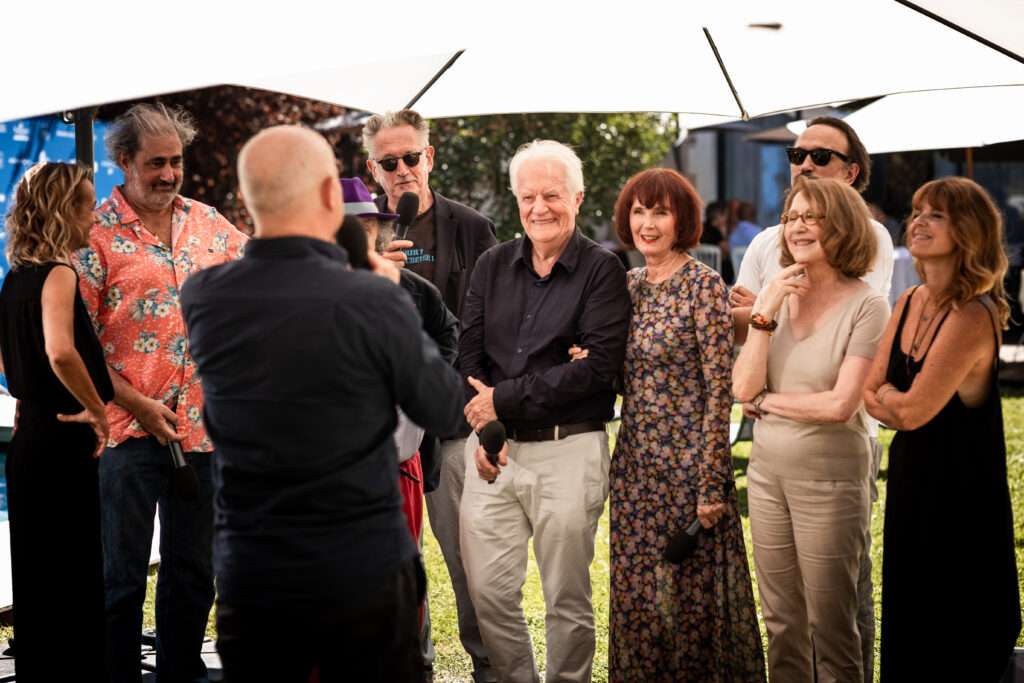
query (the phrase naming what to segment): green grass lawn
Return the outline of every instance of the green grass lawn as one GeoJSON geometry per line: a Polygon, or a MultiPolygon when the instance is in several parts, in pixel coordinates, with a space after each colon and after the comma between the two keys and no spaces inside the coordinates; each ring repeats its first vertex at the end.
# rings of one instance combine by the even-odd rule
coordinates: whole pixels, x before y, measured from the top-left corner
{"type": "MultiPolygon", "coordinates": [[[[430,587],[430,601],[436,652],[435,679],[438,683],[470,682],[471,662],[459,643],[455,605],[447,570],[433,534],[427,529],[425,540],[425,558],[430,587]]],[[[1024,593],[1024,392],[1005,393],[1003,401],[1010,489],[1015,511],[1014,519],[1017,563],[1024,593]]],[[[607,505],[597,533],[596,554],[591,570],[597,638],[593,680],[597,683],[606,683],[609,591],[609,548],[608,510],[607,505]]],[[[544,605],[537,566],[532,551],[524,593],[524,608],[533,641],[538,666],[544,666],[545,657],[544,605]]],[[[883,458],[879,484],[879,500],[872,513],[873,545],[872,549],[876,618],[880,618],[881,580],[881,555],[888,453],[883,458]]],[[[741,443],[734,450],[737,484],[748,554],[753,569],[746,497],[746,474],[750,443],[741,443]]],[[[155,574],[150,576],[144,618],[145,627],[150,628],[154,625],[153,599],[156,581],[155,574]]],[[[13,635],[10,627],[0,627],[0,640],[5,640],[13,635]]],[[[893,433],[883,429],[880,440],[888,447],[893,433]]],[[[215,636],[212,612],[207,631],[211,636],[215,636]]],[[[940,561],[943,550],[937,547],[934,560],[940,561]]],[[[876,628],[876,671],[879,632],[876,628]]],[[[1024,648],[1024,636],[1016,644],[1024,648]]],[[[763,622],[760,628],[764,639],[763,622]]]]}
{"type": "MultiPolygon", "coordinates": [[[[433,535],[427,531],[425,556],[430,586],[430,600],[437,660],[435,664],[435,680],[439,683],[471,683],[471,662],[459,643],[454,600],[446,567],[433,535]]],[[[1022,592],[1024,592],[1024,392],[1005,395],[1003,401],[1010,489],[1015,511],[1016,553],[1022,592]]],[[[607,649],[609,593],[609,544],[608,509],[607,504],[598,529],[595,558],[591,570],[597,638],[593,682],[607,683],[607,649]]],[[[544,605],[537,568],[532,553],[524,592],[524,606],[538,665],[543,668],[545,659],[544,605]]],[[[879,501],[873,508],[871,524],[873,535],[872,553],[876,620],[881,618],[881,557],[888,454],[886,450],[879,479],[879,501]]],[[[753,563],[746,495],[746,475],[750,446],[749,442],[734,447],[734,463],[748,556],[753,574],[753,563]]],[[[879,438],[887,448],[894,432],[883,430],[879,438]]],[[[759,604],[758,613],[763,640],[768,647],[759,604]]],[[[876,675],[878,664],[878,640],[880,629],[876,628],[876,675]]],[[[937,547],[934,560],[940,561],[943,550],[937,547]]],[[[1024,648],[1024,635],[1016,644],[1024,648]]]]}

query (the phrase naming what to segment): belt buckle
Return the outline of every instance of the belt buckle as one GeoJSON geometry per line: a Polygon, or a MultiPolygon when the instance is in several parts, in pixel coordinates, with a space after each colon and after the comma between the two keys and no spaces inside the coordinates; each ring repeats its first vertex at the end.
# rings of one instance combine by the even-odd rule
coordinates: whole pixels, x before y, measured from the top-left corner
{"type": "Polygon", "coordinates": [[[559,433],[559,425],[554,426],[554,440],[560,440],[559,433]]]}

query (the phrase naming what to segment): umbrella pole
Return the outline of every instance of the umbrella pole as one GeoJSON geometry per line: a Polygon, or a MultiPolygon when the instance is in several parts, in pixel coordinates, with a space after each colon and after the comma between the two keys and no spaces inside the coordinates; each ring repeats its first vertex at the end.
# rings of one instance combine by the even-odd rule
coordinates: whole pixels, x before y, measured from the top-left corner
{"type": "Polygon", "coordinates": [[[461,56],[465,51],[464,49],[456,52],[441,68],[406,105],[403,109],[411,109],[418,101],[433,85],[461,56]]]}
{"type": "Polygon", "coordinates": [[[736,89],[722,59],[718,49],[708,29],[703,26],[703,31],[730,89],[733,96],[740,111],[742,120],[746,121],[751,118],[743,105],[736,89]]]}
{"type": "Polygon", "coordinates": [[[1012,50],[987,39],[935,13],[928,10],[916,3],[908,0],[895,0],[895,2],[921,14],[955,31],[1020,63],[1024,63],[1024,58],[1012,50]]]}
{"type": "Polygon", "coordinates": [[[94,164],[93,123],[97,109],[96,107],[86,107],[78,110],[63,112],[62,117],[63,122],[75,125],[76,159],[78,164],[88,167],[90,178],[93,174],[94,164]]]}
{"type": "Polygon", "coordinates": [[[968,179],[973,179],[974,170],[973,147],[969,147],[965,149],[965,174],[968,179]]]}

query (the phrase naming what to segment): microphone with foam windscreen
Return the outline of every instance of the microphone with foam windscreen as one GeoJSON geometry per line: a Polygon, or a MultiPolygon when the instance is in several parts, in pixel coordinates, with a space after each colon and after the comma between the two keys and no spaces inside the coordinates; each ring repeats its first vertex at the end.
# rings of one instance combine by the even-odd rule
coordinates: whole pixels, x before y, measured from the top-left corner
{"type": "Polygon", "coordinates": [[[395,232],[398,239],[406,239],[409,228],[414,221],[419,211],[419,197],[416,193],[410,192],[402,194],[397,205],[396,211],[399,217],[396,222],[396,228],[395,232]]]}
{"type": "MultiPolygon", "coordinates": [[[[479,433],[479,442],[486,452],[488,460],[493,467],[498,467],[498,456],[506,441],[506,431],[502,422],[496,420],[487,423],[479,433]]],[[[491,480],[487,483],[493,484],[495,480],[491,480]]]]}
{"type": "Polygon", "coordinates": [[[181,499],[189,501],[197,500],[199,496],[199,484],[198,477],[193,467],[185,460],[180,443],[176,441],[169,441],[168,445],[171,456],[173,469],[172,476],[172,488],[181,499]]]}
{"type": "Polygon", "coordinates": [[[353,269],[371,269],[368,254],[368,243],[364,227],[360,219],[353,215],[346,215],[337,236],[337,243],[348,252],[349,261],[353,269]]]}

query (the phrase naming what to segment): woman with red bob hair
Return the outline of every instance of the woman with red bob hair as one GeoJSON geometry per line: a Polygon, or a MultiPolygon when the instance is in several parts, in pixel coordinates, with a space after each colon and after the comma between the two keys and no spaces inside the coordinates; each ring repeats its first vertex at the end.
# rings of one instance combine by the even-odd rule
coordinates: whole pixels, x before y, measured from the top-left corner
{"type": "Polygon", "coordinates": [[[609,681],[653,683],[683,681],[764,681],[764,663],[734,483],[729,437],[731,403],[732,326],[726,286],[718,273],[687,254],[701,237],[701,201],[692,184],[676,171],[661,168],[642,171],[627,182],[614,207],[615,228],[622,242],[643,254],[647,266],[630,271],[627,278],[633,309],[625,362],[622,420],[611,468],[611,604],[609,646],[609,681]],[[687,558],[665,551],[696,520],[695,547],[687,558]]]}

